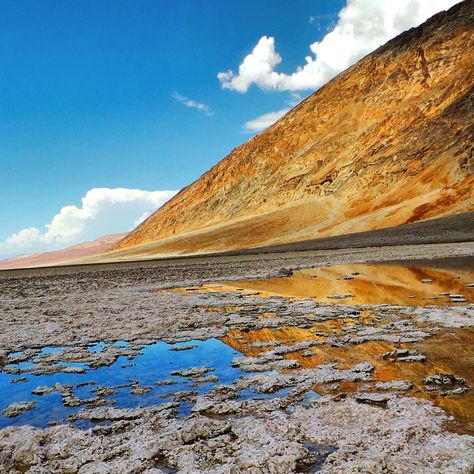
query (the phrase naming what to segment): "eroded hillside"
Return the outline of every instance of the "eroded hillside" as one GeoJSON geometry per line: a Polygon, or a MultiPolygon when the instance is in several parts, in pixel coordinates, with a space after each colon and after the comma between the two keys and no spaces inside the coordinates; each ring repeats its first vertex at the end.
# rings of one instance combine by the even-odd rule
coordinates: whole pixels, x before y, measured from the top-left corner
{"type": "Polygon", "coordinates": [[[422,220],[474,209],[474,160],[472,152],[474,33],[474,1],[468,0],[445,12],[441,12],[419,27],[405,32],[363,59],[306,99],[271,127],[237,148],[200,178],[181,192],[122,240],[115,248],[119,255],[138,251],[139,244],[146,253],[177,254],[238,249],[369,230],[422,220]]]}

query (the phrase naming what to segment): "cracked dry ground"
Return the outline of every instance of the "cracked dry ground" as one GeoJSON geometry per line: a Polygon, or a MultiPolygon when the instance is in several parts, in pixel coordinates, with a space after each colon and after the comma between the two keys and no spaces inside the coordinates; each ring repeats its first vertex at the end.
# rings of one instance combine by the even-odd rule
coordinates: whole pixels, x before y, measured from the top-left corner
{"type": "MultiPolygon", "coordinates": [[[[326,304],[309,300],[226,292],[173,292],[161,290],[221,281],[288,275],[289,270],[341,263],[474,255],[472,243],[391,248],[190,260],[0,273],[0,374],[11,379],[12,392],[41,377],[89,377],[87,382],[74,384],[61,382],[37,388],[30,398],[9,405],[3,413],[4,429],[0,430],[0,473],[158,473],[181,472],[232,473],[348,472],[401,473],[426,472],[469,473],[474,467],[472,372],[460,370],[470,365],[474,305],[465,302],[448,307],[326,304]],[[135,366],[159,342],[166,352],[190,359],[151,386],[135,379],[119,386],[93,379],[104,368],[135,366]],[[227,370],[191,362],[193,351],[203,350],[205,343],[233,351],[227,370]],[[35,424],[35,405],[49,397],[70,410],[64,419],[51,410],[50,427],[35,424]],[[142,402],[125,408],[112,395],[121,389],[142,402]],[[85,385],[92,386],[93,397],[80,397],[85,385]],[[152,398],[167,386],[165,396],[152,398]]],[[[156,368],[163,371],[163,361],[157,358],[156,368]]]]}

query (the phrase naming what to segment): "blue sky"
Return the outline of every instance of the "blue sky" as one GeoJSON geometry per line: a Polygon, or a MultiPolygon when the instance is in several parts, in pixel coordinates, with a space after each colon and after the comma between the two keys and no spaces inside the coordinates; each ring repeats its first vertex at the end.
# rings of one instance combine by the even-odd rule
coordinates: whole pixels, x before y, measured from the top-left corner
{"type": "Polygon", "coordinates": [[[94,188],[122,188],[151,191],[177,190],[190,183],[260,128],[261,121],[247,123],[265,114],[270,122],[331,77],[398,32],[453,4],[456,0],[399,0],[349,0],[347,19],[337,17],[347,0],[267,0],[240,0],[235,2],[218,0],[3,0],[0,4],[0,156],[1,167],[0,206],[0,256],[47,249],[99,236],[99,232],[127,230],[171,194],[130,196],[121,202],[138,204],[135,218],[132,211],[127,222],[121,221],[117,211],[109,223],[103,211],[83,211],[92,201],[92,207],[117,202],[118,192],[81,201],[94,188]],[[83,212],[79,218],[104,223],[54,240],[37,239],[5,242],[22,229],[36,228],[42,235],[63,207],[70,205],[83,212]],[[362,36],[356,48],[350,37],[351,22],[378,24],[381,16],[388,21],[381,30],[372,34],[373,43],[362,36]],[[349,29],[323,44],[319,43],[338,24],[349,29]],[[317,58],[332,52],[341,61],[328,65],[317,58]],[[347,53],[344,41],[353,44],[347,53]],[[304,58],[309,55],[313,57],[311,65],[304,58]],[[239,72],[239,68],[250,55],[245,67],[239,72]],[[298,65],[305,70],[296,76],[298,65]]]}

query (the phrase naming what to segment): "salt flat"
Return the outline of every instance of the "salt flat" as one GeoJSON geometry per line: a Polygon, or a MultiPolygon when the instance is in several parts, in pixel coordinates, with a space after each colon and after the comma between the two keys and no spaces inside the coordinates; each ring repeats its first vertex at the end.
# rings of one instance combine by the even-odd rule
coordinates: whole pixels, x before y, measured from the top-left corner
{"type": "MultiPolygon", "coordinates": [[[[180,259],[9,271],[0,273],[0,385],[3,391],[0,439],[0,470],[7,472],[165,472],[323,472],[380,471],[381,464],[396,472],[468,472],[474,466],[472,404],[472,330],[474,315],[468,284],[474,253],[474,243],[457,243],[180,259]],[[422,257],[424,267],[451,267],[455,270],[425,270],[419,280],[430,274],[432,283],[418,283],[418,288],[439,292],[444,283],[437,275],[449,275],[458,292],[464,284],[467,301],[431,306],[428,294],[417,294],[416,304],[319,301],[314,298],[271,295],[238,286],[244,281],[284,281],[301,270],[308,276],[326,271],[321,267],[359,263],[359,269],[368,263],[406,260],[413,269],[422,257]],[[202,290],[211,285],[214,291],[202,290]]],[[[354,275],[342,283],[354,285],[359,275],[354,275]]]]}

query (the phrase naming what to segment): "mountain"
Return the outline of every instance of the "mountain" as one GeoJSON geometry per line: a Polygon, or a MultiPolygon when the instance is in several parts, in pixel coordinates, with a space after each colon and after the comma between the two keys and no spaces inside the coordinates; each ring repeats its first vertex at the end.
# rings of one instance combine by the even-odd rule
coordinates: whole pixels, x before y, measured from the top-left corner
{"type": "Polygon", "coordinates": [[[15,257],[0,261],[0,270],[58,265],[62,265],[71,263],[75,263],[81,259],[93,257],[108,251],[111,247],[123,238],[127,234],[121,233],[103,236],[93,241],[78,244],[60,250],[15,257]]]}
{"type": "Polygon", "coordinates": [[[117,258],[143,254],[184,254],[219,251],[271,245],[372,230],[474,210],[473,106],[474,22],[474,1],[466,0],[447,11],[437,14],[419,27],[408,30],[364,58],[304,100],[271,127],[237,148],[196,181],[182,191],[112,248],[117,258]]]}

